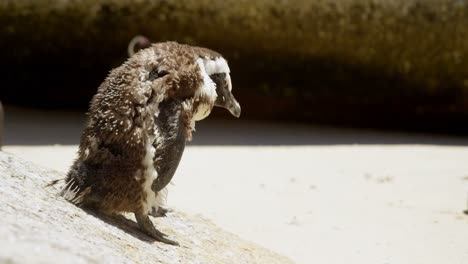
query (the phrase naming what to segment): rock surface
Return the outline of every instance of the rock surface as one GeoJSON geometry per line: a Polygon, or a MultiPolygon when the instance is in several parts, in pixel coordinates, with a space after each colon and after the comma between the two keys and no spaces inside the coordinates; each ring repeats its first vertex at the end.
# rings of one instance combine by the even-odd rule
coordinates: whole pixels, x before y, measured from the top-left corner
{"type": "Polygon", "coordinates": [[[0,263],[292,263],[286,258],[278,255],[249,242],[244,241],[232,234],[225,232],[199,216],[190,216],[180,212],[172,212],[167,217],[154,220],[161,230],[180,243],[181,247],[174,247],[156,242],[139,232],[133,218],[128,215],[114,218],[96,216],[78,208],[56,196],[57,191],[56,187],[46,187],[47,182],[64,177],[61,173],[44,169],[4,152],[0,152],[0,213],[2,217],[0,227],[0,263]]]}
{"type": "Polygon", "coordinates": [[[0,150],[2,147],[3,143],[4,125],[4,112],[2,103],[0,100],[0,150]]]}

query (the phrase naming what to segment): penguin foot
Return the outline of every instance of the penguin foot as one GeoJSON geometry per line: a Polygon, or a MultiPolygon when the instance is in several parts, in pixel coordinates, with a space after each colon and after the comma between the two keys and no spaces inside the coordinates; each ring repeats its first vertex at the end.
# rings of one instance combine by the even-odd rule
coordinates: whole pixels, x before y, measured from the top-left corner
{"type": "Polygon", "coordinates": [[[150,215],[154,217],[166,217],[168,212],[170,212],[173,210],[165,208],[161,207],[160,206],[157,210],[155,209],[157,208],[153,207],[151,212],[150,215]]]}
{"type": "Polygon", "coordinates": [[[160,242],[176,246],[179,246],[179,243],[169,239],[165,237],[168,235],[166,235],[155,228],[152,222],[147,214],[137,213],[135,213],[135,217],[138,224],[141,230],[148,235],[160,242]]]}

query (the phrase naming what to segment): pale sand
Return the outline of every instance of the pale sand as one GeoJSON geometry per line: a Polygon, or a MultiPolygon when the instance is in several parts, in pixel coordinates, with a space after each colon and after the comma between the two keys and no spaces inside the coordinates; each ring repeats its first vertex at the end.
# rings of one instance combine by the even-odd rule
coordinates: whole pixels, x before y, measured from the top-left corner
{"type": "MultiPolygon", "coordinates": [[[[190,213],[203,215],[223,228],[287,256],[299,263],[425,263],[468,263],[468,216],[461,212],[466,209],[468,189],[468,138],[452,138],[417,134],[385,133],[306,126],[241,121],[232,119],[224,121],[202,121],[198,126],[194,145],[187,148],[170,190],[168,205],[190,213]]],[[[75,157],[82,119],[82,114],[36,113],[7,107],[7,132],[4,150],[47,167],[65,172],[75,157]],[[67,144],[50,146],[54,143],[67,144]]]]}

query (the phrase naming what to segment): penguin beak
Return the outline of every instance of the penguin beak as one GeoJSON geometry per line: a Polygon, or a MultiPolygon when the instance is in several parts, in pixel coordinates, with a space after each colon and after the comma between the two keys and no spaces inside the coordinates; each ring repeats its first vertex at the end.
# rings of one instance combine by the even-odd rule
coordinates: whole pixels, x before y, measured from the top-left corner
{"type": "MultiPolygon", "coordinates": [[[[223,88],[224,89],[221,89],[215,102],[215,106],[222,107],[226,109],[234,116],[238,118],[239,118],[241,113],[241,109],[240,105],[235,98],[231,92],[227,89],[223,88]]],[[[218,88],[217,91],[218,93],[218,88]]]]}
{"type": "Polygon", "coordinates": [[[232,115],[236,117],[240,117],[241,112],[241,108],[239,103],[235,98],[231,91],[231,82],[229,74],[223,73],[217,73],[210,75],[210,77],[216,85],[217,98],[214,105],[218,107],[222,107],[228,110],[232,115]]]}

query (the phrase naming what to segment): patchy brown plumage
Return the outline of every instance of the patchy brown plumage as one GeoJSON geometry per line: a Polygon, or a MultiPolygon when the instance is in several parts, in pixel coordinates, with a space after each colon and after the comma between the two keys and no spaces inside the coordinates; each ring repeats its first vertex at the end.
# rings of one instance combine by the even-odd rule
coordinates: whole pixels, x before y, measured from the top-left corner
{"type": "MultiPolygon", "coordinates": [[[[230,94],[231,85],[229,76],[229,86],[223,82],[211,80],[208,74],[222,72],[229,75],[227,64],[220,54],[204,48],[193,47],[172,42],[153,44],[150,48],[139,51],[121,66],[112,70],[99,88],[90,105],[87,123],[82,135],[77,158],[69,171],[65,180],[66,184],[61,193],[66,199],[79,206],[90,207],[107,213],[134,212],[139,226],[147,233],[160,241],[176,245],[153,227],[147,215],[154,209],[159,207],[163,195],[162,191],[171,180],[182,154],[185,141],[191,140],[195,122],[207,116],[217,100],[216,90],[221,89],[230,94]]],[[[240,115],[240,107],[233,97],[233,105],[240,115]]]]}

